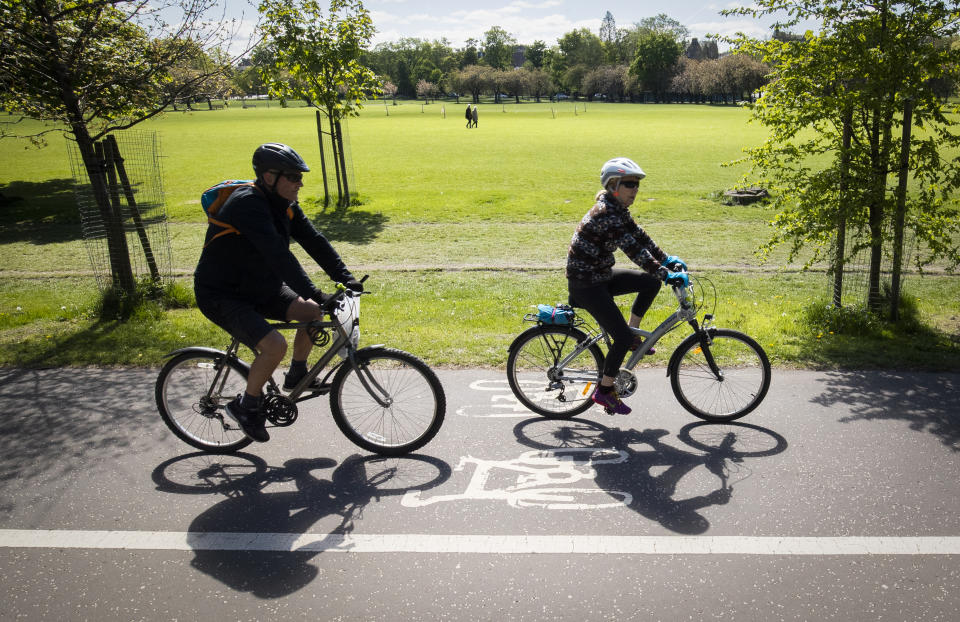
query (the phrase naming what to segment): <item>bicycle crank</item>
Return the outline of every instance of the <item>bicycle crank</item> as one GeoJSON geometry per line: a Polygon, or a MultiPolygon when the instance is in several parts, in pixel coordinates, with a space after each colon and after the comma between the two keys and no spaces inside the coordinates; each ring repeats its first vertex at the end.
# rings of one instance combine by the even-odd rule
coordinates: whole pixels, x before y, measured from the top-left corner
{"type": "Polygon", "coordinates": [[[630,371],[625,369],[621,369],[616,377],[614,385],[617,392],[620,397],[623,398],[629,397],[635,393],[638,383],[636,376],[630,371]]]}
{"type": "Polygon", "coordinates": [[[298,408],[290,399],[283,395],[271,393],[264,396],[263,409],[267,420],[276,426],[281,427],[289,426],[295,422],[298,416],[298,408]]]}

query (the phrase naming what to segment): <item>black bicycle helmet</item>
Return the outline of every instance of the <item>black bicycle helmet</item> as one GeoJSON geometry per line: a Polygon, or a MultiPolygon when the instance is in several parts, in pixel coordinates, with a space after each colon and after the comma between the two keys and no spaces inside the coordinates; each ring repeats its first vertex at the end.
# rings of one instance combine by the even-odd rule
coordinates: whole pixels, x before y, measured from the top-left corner
{"type": "Polygon", "coordinates": [[[289,146],[278,143],[267,143],[259,146],[254,152],[252,160],[254,170],[257,177],[268,171],[292,171],[309,172],[309,168],[301,157],[289,146]]]}

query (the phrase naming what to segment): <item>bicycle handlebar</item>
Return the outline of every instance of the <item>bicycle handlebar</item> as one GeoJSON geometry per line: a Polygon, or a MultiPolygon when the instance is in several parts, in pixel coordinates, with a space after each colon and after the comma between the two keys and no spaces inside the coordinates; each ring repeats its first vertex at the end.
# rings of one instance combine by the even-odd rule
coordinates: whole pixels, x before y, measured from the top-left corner
{"type": "MultiPolygon", "coordinates": [[[[336,293],[322,305],[321,309],[325,314],[332,315],[333,312],[337,304],[342,300],[344,296],[359,296],[366,292],[357,292],[348,288],[342,283],[338,282],[335,287],[336,293]]],[[[363,283],[368,279],[369,275],[365,275],[359,279],[359,283],[363,283]]]]}

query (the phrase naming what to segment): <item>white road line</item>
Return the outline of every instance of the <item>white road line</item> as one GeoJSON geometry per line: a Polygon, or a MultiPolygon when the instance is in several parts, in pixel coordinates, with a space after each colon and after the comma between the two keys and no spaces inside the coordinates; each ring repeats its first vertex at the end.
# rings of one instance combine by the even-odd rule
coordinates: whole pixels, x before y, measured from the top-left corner
{"type": "Polygon", "coordinates": [[[739,536],[601,536],[575,535],[559,536],[384,534],[325,534],[56,530],[28,530],[0,529],[0,548],[156,550],[310,551],[330,553],[454,553],[533,554],[558,553],[639,555],[960,555],[960,537],[761,537],[739,536]]]}

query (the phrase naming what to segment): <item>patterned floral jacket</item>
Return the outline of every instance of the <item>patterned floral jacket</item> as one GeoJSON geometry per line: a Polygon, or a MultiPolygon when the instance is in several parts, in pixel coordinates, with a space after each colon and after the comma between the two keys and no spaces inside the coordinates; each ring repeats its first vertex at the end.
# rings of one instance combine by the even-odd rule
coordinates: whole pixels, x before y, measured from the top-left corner
{"type": "Polygon", "coordinates": [[[655,273],[667,256],[634,220],[628,209],[622,206],[611,194],[602,191],[597,195],[595,204],[582,219],[573,236],[569,247],[566,274],[568,279],[594,284],[604,282],[612,277],[611,267],[615,264],[614,252],[618,247],[635,263],[647,272],[655,273]]]}

